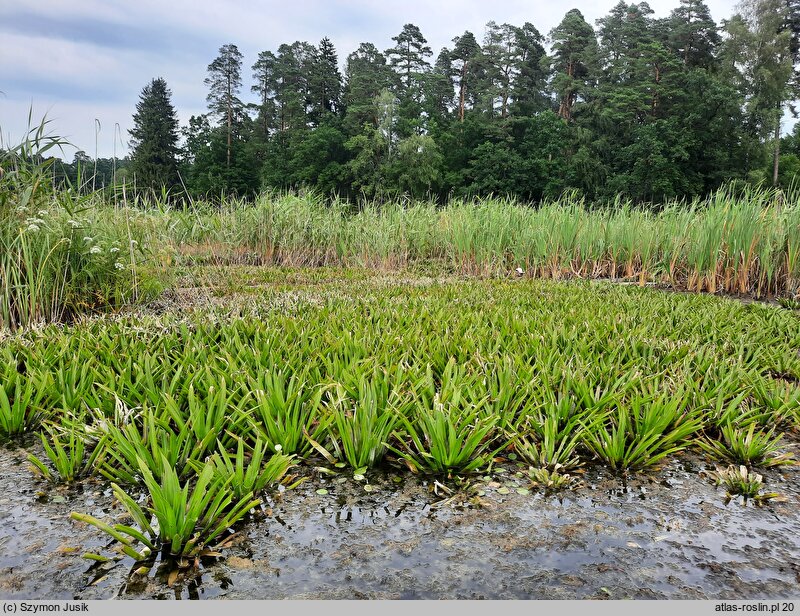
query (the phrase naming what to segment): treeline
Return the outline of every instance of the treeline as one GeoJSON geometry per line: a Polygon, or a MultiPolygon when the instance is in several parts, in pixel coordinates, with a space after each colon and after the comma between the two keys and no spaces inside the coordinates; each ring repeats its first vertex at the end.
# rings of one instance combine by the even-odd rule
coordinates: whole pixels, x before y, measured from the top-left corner
{"type": "Polygon", "coordinates": [[[131,132],[132,160],[128,175],[140,187],[180,187],[195,195],[252,194],[266,188],[312,187],[321,192],[368,198],[400,194],[434,198],[508,193],[532,201],[573,190],[593,200],[624,194],[636,200],[660,200],[707,193],[727,181],[790,182],[799,165],[800,137],[784,138],[785,152],[781,158],[779,125],[785,108],[796,95],[800,23],[800,0],[747,0],[739,13],[717,26],[702,0],[682,0],[667,18],[656,18],[646,2],[628,4],[621,0],[607,16],[590,25],[578,10],[570,10],[546,38],[531,22],[520,25],[488,23],[481,38],[467,30],[435,55],[417,25],[406,24],[387,50],[365,42],[347,56],[342,75],[336,49],[327,37],[315,45],[299,41],[261,52],[249,68],[253,81],[249,99],[242,94],[245,60],[235,44],[224,45],[208,68],[208,114],[191,117],[188,125],[180,128],[165,80],[156,78],[142,91],[131,132]]]}
{"type": "Polygon", "coordinates": [[[85,151],[81,150],[74,154],[72,162],[68,163],[58,159],[54,160],[53,171],[56,182],[60,184],[68,184],[83,191],[89,191],[111,189],[126,182],[133,183],[133,177],[130,171],[132,164],[130,157],[118,158],[92,158],[85,151]]]}

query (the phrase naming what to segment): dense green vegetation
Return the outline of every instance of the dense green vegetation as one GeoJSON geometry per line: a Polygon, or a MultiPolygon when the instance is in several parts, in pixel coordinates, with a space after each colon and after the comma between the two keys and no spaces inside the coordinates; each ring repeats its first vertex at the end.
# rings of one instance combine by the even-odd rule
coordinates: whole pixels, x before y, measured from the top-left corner
{"type": "Polygon", "coordinates": [[[23,143],[0,157],[0,291],[0,328],[13,328],[41,322],[68,320],[81,313],[106,310],[148,298],[170,281],[174,264],[218,263],[223,264],[371,266],[386,270],[413,268],[464,274],[545,278],[608,278],[696,291],[736,293],[758,297],[779,297],[787,308],[794,306],[800,283],[800,212],[794,192],[747,188],[720,190],[703,200],[667,202],[658,210],[619,199],[606,206],[594,206],[573,194],[532,206],[506,199],[454,200],[444,206],[401,200],[354,204],[338,199],[331,202],[313,193],[262,194],[254,201],[229,199],[222,204],[199,202],[176,209],[166,194],[122,192],[113,202],[101,191],[87,193],[79,186],[53,184],[51,174],[54,161],[43,156],[62,142],[45,136],[45,121],[23,143]]]}
{"type": "Polygon", "coordinates": [[[44,120],[24,142],[14,148],[0,152],[0,329],[69,318],[75,314],[121,305],[147,295],[149,282],[138,279],[136,269],[143,258],[143,239],[129,226],[127,213],[109,219],[110,210],[95,207],[104,200],[101,192],[84,195],[80,188],[59,190],[52,183],[53,159],[45,159],[44,154],[64,144],[60,139],[45,136],[46,124],[44,120]]]}
{"type": "Polygon", "coordinates": [[[654,468],[689,450],[730,467],[709,473],[731,492],[766,501],[760,470],[793,462],[783,435],[800,429],[800,215],[793,169],[800,169],[799,135],[786,138],[782,164],[778,121],[792,93],[800,15],[796,2],[753,0],[746,18],[735,16],[718,29],[699,0],[683,0],[667,19],[654,19],[648,5],[619,3],[594,29],[573,9],[545,40],[533,25],[488,24],[483,41],[466,31],[430,65],[431,51],[417,26],[407,24],[384,54],[367,42],[348,57],[343,78],[332,42],[286,44],[260,54],[253,67],[258,104],[241,101],[243,55],[230,43],[208,67],[209,114],[191,119],[178,148],[178,125],[166,81],[155,78],[143,91],[134,118],[132,160],[109,168],[87,159],[66,166],[47,156],[63,142],[46,134],[44,121],[19,147],[0,151],[0,439],[20,439],[35,430],[43,447],[29,458],[35,473],[56,484],[105,477],[128,519],[110,521],[75,511],[72,517],[104,531],[145,570],[158,554],[198,558],[261,504],[265,490],[327,474],[348,473],[370,491],[369,474],[378,469],[408,470],[465,489],[476,475],[508,472],[513,460],[532,489],[578,488],[578,467],[600,464],[617,476],[654,468]],[[702,292],[781,299],[783,307],[711,297],[702,292]],[[694,292],[680,294],[642,288],[649,285],[694,292]]]}
{"type": "Polygon", "coordinates": [[[219,286],[220,304],[91,320],[69,328],[53,326],[13,336],[0,346],[0,418],[15,414],[6,401],[23,415],[18,424],[1,423],[5,437],[44,424],[48,460],[35,460],[37,469],[52,481],[71,481],[87,472],[107,477],[136,526],[114,525],[77,513],[74,518],[92,523],[123,542],[127,554],[141,560],[157,549],[193,555],[258,502],[260,491],[282,478],[294,464],[326,465],[325,473],[348,467],[361,480],[368,469],[392,466],[445,477],[487,471],[510,454],[531,467],[531,486],[568,486],[572,468],[594,462],[623,473],[651,467],[691,446],[719,460],[755,468],[788,463],[779,432],[799,428],[800,318],[780,308],[688,294],[681,295],[593,282],[408,280],[366,270],[227,268],[220,273],[243,289],[231,295],[219,286]],[[150,495],[145,507],[136,498],[141,492],[150,495]]]}
{"type": "Polygon", "coordinates": [[[248,516],[270,486],[307,479],[310,466],[324,473],[349,472],[363,482],[369,469],[394,467],[451,479],[493,469],[513,457],[526,466],[531,488],[576,488],[575,468],[591,462],[623,474],[657,465],[690,447],[720,462],[744,467],[716,471],[714,478],[733,492],[767,500],[757,468],[789,463],[782,434],[800,424],[800,319],[790,310],[693,294],[678,295],[637,288],[651,281],[681,289],[784,296],[789,309],[798,284],[798,208],[792,195],[766,190],[720,191],[704,201],[667,203],[660,212],[619,202],[612,207],[594,208],[571,195],[535,208],[508,200],[454,201],[441,208],[429,202],[329,203],[311,194],[263,195],[256,200],[170,209],[167,198],[136,194],[109,204],[103,194],[52,186],[49,162],[33,165],[31,152],[53,146],[38,132],[35,140],[5,155],[0,183],[0,318],[0,437],[13,438],[39,430],[43,455],[30,457],[33,469],[51,482],[75,482],[96,474],[107,479],[131,521],[120,524],[75,511],[73,517],[108,533],[145,571],[155,555],[200,556],[230,527],[248,516]],[[177,288],[177,300],[163,297],[150,309],[53,325],[30,326],[145,300],[162,284],[177,288]],[[529,279],[624,278],[631,286],[529,279]],[[311,271],[247,265],[318,266],[311,271]],[[180,300],[186,288],[195,289],[199,302],[180,300]],[[413,271],[447,277],[426,279],[413,271]]]}
{"type": "Polygon", "coordinates": [[[571,196],[533,208],[508,200],[454,201],[442,209],[430,203],[392,202],[355,208],[341,200],[329,205],[314,195],[264,195],[251,204],[231,200],[222,208],[199,203],[188,209],[171,209],[162,200],[138,199],[113,208],[100,195],[78,196],[69,191],[19,191],[7,185],[6,204],[0,215],[0,326],[9,327],[70,318],[82,312],[104,310],[149,297],[171,279],[172,264],[213,263],[309,266],[314,265],[369,266],[383,269],[432,268],[456,273],[562,279],[575,277],[623,279],[643,285],[654,282],[692,291],[723,292],[765,297],[782,296],[790,303],[800,284],[800,208],[772,191],[719,192],[704,201],[669,203],[658,213],[618,201],[613,208],[593,208],[571,196]]]}
{"type": "Polygon", "coordinates": [[[738,13],[716,25],[702,0],[681,0],[667,17],[655,18],[649,4],[619,2],[593,26],[575,8],[545,37],[531,22],[520,25],[487,23],[482,40],[468,31],[452,38],[452,46],[434,53],[417,25],[407,23],[385,51],[367,41],[346,56],[342,75],[336,49],[327,37],[317,45],[302,41],[281,44],[247,61],[234,43],[226,44],[208,66],[208,114],[193,116],[182,129],[183,145],[179,152],[176,120],[164,79],[155,79],[143,89],[134,119],[132,165],[121,177],[141,188],[163,188],[196,196],[253,195],[264,189],[315,188],[319,193],[357,199],[405,195],[442,201],[455,197],[510,195],[526,200],[553,198],[570,189],[591,200],[612,199],[620,193],[638,202],[704,195],[732,180],[789,186],[799,169],[797,134],[780,141],[780,119],[796,95],[800,26],[800,4],[783,0],[746,0],[738,13]],[[241,92],[251,72],[250,101],[241,92]]]}
{"type": "Polygon", "coordinates": [[[751,294],[759,297],[796,294],[800,267],[800,210],[771,191],[748,191],[738,194],[721,191],[704,201],[670,203],[657,213],[619,201],[610,208],[592,208],[582,201],[568,197],[533,208],[507,200],[453,201],[443,208],[422,202],[409,205],[396,202],[353,209],[341,201],[329,206],[313,196],[262,197],[254,204],[205,211],[142,213],[141,223],[149,219],[161,245],[172,243],[177,253],[190,260],[289,265],[353,265],[398,268],[434,263],[454,272],[491,275],[509,275],[519,268],[525,276],[551,278],[622,278],[643,284],[654,281],[687,290],[751,294]]]}

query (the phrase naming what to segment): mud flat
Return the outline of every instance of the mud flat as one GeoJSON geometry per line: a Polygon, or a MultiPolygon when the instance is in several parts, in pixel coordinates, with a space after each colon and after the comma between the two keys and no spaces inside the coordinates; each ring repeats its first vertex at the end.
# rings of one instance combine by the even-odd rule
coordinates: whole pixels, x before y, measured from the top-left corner
{"type": "Polygon", "coordinates": [[[90,478],[72,489],[59,489],[34,478],[26,467],[25,448],[0,449],[0,595],[4,598],[215,598],[260,599],[300,598],[431,599],[709,598],[746,599],[796,597],[800,578],[800,472],[795,466],[765,472],[765,480],[786,499],[759,506],[732,499],[702,476],[704,461],[685,455],[650,473],[635,475],[625,482],[600,468],[586,470],[581,488],[559,494],[521,493],[526,483],[512,463],[490,477],[477,476],[468,490],[434,493],[431,480],[398,473],[373,473],[360,483],[347,473],[325,478],[308,469],[310,479],[294,489],[274,493],[260,512],[225,539],[217,557],[202,560],[197,568],[178,574],[170,564],[156,564],[147,576],[134,575],[134,562],[127,558],[97,565],[80,557],[86,551],[108,552],[113,544],[93,528],[70,521],[68,512],[78,509],[111,520],[118,514],[107,484],[90,478]]]}

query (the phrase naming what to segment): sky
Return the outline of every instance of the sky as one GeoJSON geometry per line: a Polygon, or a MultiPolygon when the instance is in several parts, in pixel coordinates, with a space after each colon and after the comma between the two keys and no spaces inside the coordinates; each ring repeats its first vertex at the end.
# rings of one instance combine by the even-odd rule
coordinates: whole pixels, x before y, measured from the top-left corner
{"type": "MultiPolygon", "coordinates": [[[[304,0],[282,1],[220,0],[201,2],[194,0],[21,0],[0,2],[0,135],[7,146],[20,142],[27,131],[29,111],[36,126],[46,114],[49,130],[76,145],[59,155],[71,161],[76,148],[93,157],[124,156],[128,151],[128,133],[141,89],[156,77],[164,77],[173,94],[172,100],[183,126],[190,116],[206,112],[206,70],[223,44],[234,43],[244,55],[242,99],[252,100],[250,73],[258,53],[298,40],[317,44],[325,35],[335,43],[340,63],[363,42],[372,42],[381,50],[389,48],[406,22],[418,25],[435,55],[455,37],[470,29],[481,41],[487,21],[520,25],[530,21],[546,36],[570,8],[578,8],[590,23],[607,14],[618,0],[573,0],[567,3],[544,0],[410,0],[304,0]]],[[[735,0],[705,0],[717,23],[735,13],[735,0]]],[[[656,17],[664,17],[679,4],[677,0],[649,0],[656,17]]]]}

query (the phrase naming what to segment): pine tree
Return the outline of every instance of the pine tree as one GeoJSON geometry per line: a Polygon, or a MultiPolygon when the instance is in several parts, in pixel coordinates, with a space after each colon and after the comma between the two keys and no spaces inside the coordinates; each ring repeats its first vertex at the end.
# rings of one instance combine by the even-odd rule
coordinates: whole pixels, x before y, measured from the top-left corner
{"type": "Polygon", "coordinates": [[[629,82],[636,71],[636,64],[641,55],[641,47],[654,41],[654,23],[651,17],[653,10],[645,3],[627,5],[622,0],[612,10],[608,16],[597,20],[600,43],[599,51],[603,67],[603,82],[611,85],[629,82]]]}
{"type": "Polygon", "coordinates": [[[482,48],[483,88],[483,99],[490,117],[494,117],[495,109],[499,108],[501,119],[507,118],[512,85],[518,74],[520,58],[520,49],[516,46],[517,34],[517,28],[508,24],[499,25],[491,20],[487,25],[482,48]]]}
{"type": "Polygon", "coordinates": [[[177,147],[179,126],[176,111],[171,102],[171,92],[163,78],[156,78],[143,88],[133,116],[134,127],[130,130],[132,151],[132,169],[136,179],[137,185],[151,188],[172,187],[178,184],[177,147]]]}
{"type": "Polygon", "coordinates": [[[701,0],[680,0],[680,6],[673,10],[669,19],[670,42],[672,47],[682,60],[684,65],[688,67],[697,67],[710,68],[714,63],[715,52],[720,40],[716,25],[711,16],[707,5],[701,0]]]}
{"type": "Polygon", "coordinates": [[[381,92],[391,86],[392,72],[387,65],[385,56],[371,43],[361,43],[356,51],[352,53],[347,57],[345,74],[346,78],[346,84],[344,89],[343,100],[346,110],[345,125],[351,135],[359,134],[366,123],[376,128],[378,124],[378,112],[375,101],[381,92]]]}
{"type": "Polygon", "coordinates": [[[600,40],[599,53],[603,60],[603,76],[605,82],[612,83],[618,82],[619,65],[626,51],[626,44],[623,37],[623,26],[628,10],[628,6],[624,0],[620,0],[611,10],[608,15],[597,20],[598,34],[600,40]]]}
{"type": "Polygon", "coordinates": [[[516,43],[518,58],[518,74],[512,85],[512,113],[521,116],[530,116],[550,108],[551,104],[547,87],[547,77],[544,65],[547,60],[543,43],[543,37],[533,24],[526,22],[522,27],[516,29],[516,43]]]}
{"type": "Polygon", "coordinates": [[[242,85],[241,76],[242,55],[235,44],[225,44],[219,50],[219,55],[207,68],[209,75],[204,82],[210,89],[207,99],[211,113],[226,119],[227,149],[226,165],[230,169],[234,118],[243,108],[243,104],[237,96],[242,85]]]}
{"type": "Polygon", "coordinates": [[[800,68],[800,0],[785,0],[786,4],[786,26],[791,34],[790,43],[790,50],[792,55],[794,66],[794,78],[796,82],[799,78],[798,71],[800,68]]]}
{"type": "Polygon", "coordinates": [[[451,51],[443,47],[438,55],[432,71],[427,76],[426,83],[424,89],[424,110],[429,119],[429,132],[443,130],[445,126],[449,124],[449,118],[453,102],[454,91],[452,77],[455,71],[452,65],[451,51]]]}
{"type": "Polygon", "coordinates": [[[280,131],[284,132],[298,130],[306,128],[309,120],[308,115],[313,102],[311,92],[311,77],[318,52],[314,46],[306,42],[296,41],[290,45],[285,43],[279,46],[275,68],[277,109],[280,131]]]}
{"type": "Polygon", "coordinates": [[[466,30],[463,35],[453,38],[454,47],[450,55],[453,63],[452,67],[456,78],[458,94],[458,117],[460,122],[464,121],[466,105],[472,88],[477,87],[477,83],[473,84],[477,79],[477,65],[480,55],[480,47],[474,35],[466,30]]]}
{"type": "Polygon", "coordinates": [[[418,27],[412,24],[406,24],[400,34],[392,39],[397,43],[395,47],[388,49],[386,53],[390,65],[395,71],[397,83],[395,91],[400,102],[399,107],[399,116],[398,131],[401,137],[407,137],[414,133],[421,134],[424,130],[423,105],[423,92],[426,80],[431,68],[430,63],[425,59],[432,55],[431,48],[426,45],[427,41],[422,35],[418,27]]]}
{"type": "Polygon", "coordinates": [[[407,90],[413,87],[415,74],[422,73],[429,69],[430,65],[426,58],[432,56],[432,49],[426,45],[427,41],[423,36],[419,28],[413,24],[405,24],[400,34],[391,38],[398,44],[386,51],[390,67],[396,70],[401,80],[402,87],[407,90]]]}
{"type": "Polygon", "coordinates": [[[553,85],[559,98],[558,114],[569,122],[572,118],[574,105],[593,83],[597,60],[597,43],[593,28],[587,23],[579,10],[573,8],[565,16],[561,23],[550,32],[554,55],[553,63],[556,74],[553,85]]]}
{"type": "Polygon", "coordinates": [[[272,128],[275,114],[276,72],[276,56],[270,51],[264,51],[259,53],[257,61],[252,66],[254,83],[251,87],[251,91],[257,94],[259,98],[258,113],[258,124],[265,139],[268,137],[270,128],[272,128]]]}

